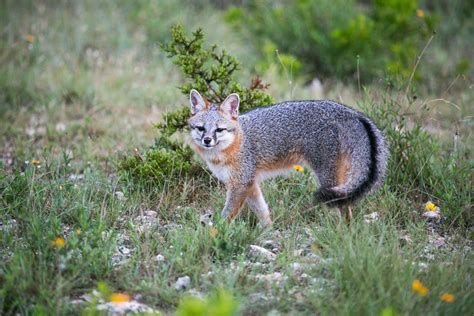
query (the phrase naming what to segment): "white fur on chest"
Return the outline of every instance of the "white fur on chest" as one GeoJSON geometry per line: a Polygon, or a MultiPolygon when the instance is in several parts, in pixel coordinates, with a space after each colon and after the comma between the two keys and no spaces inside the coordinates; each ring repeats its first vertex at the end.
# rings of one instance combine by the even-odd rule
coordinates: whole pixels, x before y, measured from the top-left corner
{"type": "Polygon", "coordinates": [[[231,175],[229,166],[225,164],[217,163],[219,164],[214,164],[210,161],[218,161],[218,162],[222,161],[222,158],[219,151],[213,150],[209,150],[204,152],[201,156],[205,161],[208,167],[216,178],[218,178],[221,182],[226,183],[227,183],[230,178],[231,175]]]}
{"type": "Polygon", "coordinates": [[[231,175],[229,166],[221,164],[217,165],[207,162],[207,164],[212,173],[222,182],[225,183],[227,183],[230,178],[230,174],[231,175]]]}

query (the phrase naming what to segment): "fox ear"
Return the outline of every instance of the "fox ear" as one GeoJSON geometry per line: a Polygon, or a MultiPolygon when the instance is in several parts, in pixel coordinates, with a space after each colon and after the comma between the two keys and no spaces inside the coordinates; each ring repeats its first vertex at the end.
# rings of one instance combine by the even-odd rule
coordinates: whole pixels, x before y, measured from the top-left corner
{"type": "Polygon", "coordinates": [[[205,101],[201,95],[200,96],[199,92],[194,89],[193,88],[190,92],[190,97],[191,111],[192,115],[194,115],[199,112],[208,107],[205,101]]]}
{"type": "Polygon", "coordinates": [[[238,115],[238,112],[240,101],[238,94],[234,93],[228,96],[221,105],[220,108],[225,114],[229,115],[232,119],[237,119],[238,115]]]}

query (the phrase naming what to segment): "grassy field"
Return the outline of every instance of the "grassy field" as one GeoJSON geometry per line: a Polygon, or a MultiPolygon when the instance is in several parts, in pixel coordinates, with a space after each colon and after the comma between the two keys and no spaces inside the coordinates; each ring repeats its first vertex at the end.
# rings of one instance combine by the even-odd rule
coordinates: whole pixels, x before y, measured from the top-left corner
{"type": "Polygon", "coordinates": [[[212,7],[186,6],[174,1],[158,1],[150,5],[120,1],[23,2],[5,1],[0,6],[0,315],[42,315],[99,314],[125,307],[144,313],[194,315],[191,309],[203,309],[202,315],[322,314],[329,315],[470,315],[474,313],[472,219],[472,121],[474,96],[471,77],[460,77],[446,83],[443,92],[417,96],[417,100],[408,102],[404,90],[388,91],[374,84],[363,89],[329,80],[321,88],[306,84],[307,78],[293,78],[291,74],[282,70],[277,58],[260,76],[271,84],[267,92],[277,100],[321,98],[335,99],[377,116],[392,138],[418,155],[391,161],[392,171],[385,187],[359,204],[350,227],[344,224],[335,210],[312,204],[312,194],[318,185],[308,171],[267,181],[262,190],[273,212],[274,228],[264,231],[247,209],[231,226],[207,215],[210,209],[220,211],[224,202],[224,188],[214,180],[184,179],[155,186],[141,184],[124,177],[118,167],[121,157],[139,154],[152,145],[157,132],[153,126],[165,112],[188,103],[177,87],[185,81],[176,67],[159,49],[157,41],[169,39],[169,26],[178,21],[191,29],[202,25],[210,43],[217,43],[242,61],[241,81],[249,82],[258,57],[255,49],[225,23],[222,12],[212,7]],[[442,217],[438,220],[424,218],[425,203],[431,200],[440,206],[442,217]],[[407,129],[419,123],[425,133],[397,134],[397,125],[407,129]],[[271,253],[256,255],[253,245],[263,247],[271,253]],[[430,137],[435,143],[420,140],[417,136],[430,137]],[[406,114],[407,119],[400,125],[394,124],[406,114]],[[120,305],[107,301],[132,300],[120,305]],[[439,163],[437,155],[448,158],[439,163]]]}

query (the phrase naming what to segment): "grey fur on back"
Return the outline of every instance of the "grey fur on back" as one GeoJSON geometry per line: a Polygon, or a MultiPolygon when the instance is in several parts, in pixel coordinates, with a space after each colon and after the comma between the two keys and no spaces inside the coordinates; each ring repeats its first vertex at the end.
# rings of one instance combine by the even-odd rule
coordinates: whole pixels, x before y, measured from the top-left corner
{"type": "Polygon", "coordinates": [[[313,169],[317,176],[321,186],[316,195],[317,199],[330,205],[339,206],[356,201],[366,193],[373,191],[381,185],[385,176],[387,164],[388,154],[386,143],[382,134],[372,121],[363,114],[336,102],[325,100],[318,101],[289,101],[263,108],[259,108],[246,113],[239,117],[239,122],[243,131],[244,139],[241,151],[242,155],[241,160],[245,171],[242,175],[244,183],[254,181],[256,169],[260,161],[275,162],[291,153],[303,156],[306,163],[313,169]],[[336,163],[341,152],[349,154],[351,167],[349,171],[348,180],[342,187],[335,182],[336,163]]]}

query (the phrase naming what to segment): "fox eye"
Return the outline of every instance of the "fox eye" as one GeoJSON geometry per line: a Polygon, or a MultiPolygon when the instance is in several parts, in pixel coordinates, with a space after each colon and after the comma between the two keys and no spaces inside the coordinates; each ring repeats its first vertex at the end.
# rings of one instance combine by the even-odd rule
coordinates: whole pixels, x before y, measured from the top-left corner
{"type": "Polygon", "coordinates": [[[217,128],[216,131],[217,132],[219,133],[224,131],[228,129],[225,128],[217,128]]]}
{"type": "Polygon", "coordinates": [[[205,130],[206,129],[202,126],[197,126],[195,127],[198,131],[202,131],[201,132],[205,130]]]}

